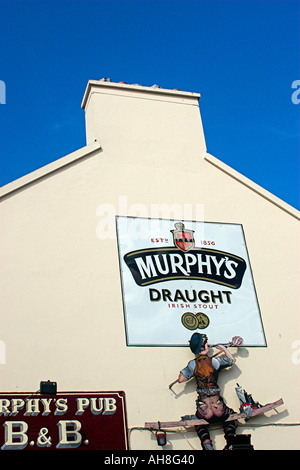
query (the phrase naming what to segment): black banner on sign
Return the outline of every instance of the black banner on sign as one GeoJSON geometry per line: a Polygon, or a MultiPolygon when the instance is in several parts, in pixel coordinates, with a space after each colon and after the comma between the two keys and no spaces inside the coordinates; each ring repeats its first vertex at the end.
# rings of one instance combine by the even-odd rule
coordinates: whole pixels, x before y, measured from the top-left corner
{"type": "Polygon", "coordinates": [[[126,254],[124,260],[130,270],[135,281],[138,286],[145,286],[159,282],[182,279],[194,279],[212,282],[232,288],[237,290],[241,285],[246,268],[246,263],[244,259],[233,254],[221,251],[209,249],[194,249],[186,253],[180,252],[176,247],[167,247],[134,251],[126,254]]]}

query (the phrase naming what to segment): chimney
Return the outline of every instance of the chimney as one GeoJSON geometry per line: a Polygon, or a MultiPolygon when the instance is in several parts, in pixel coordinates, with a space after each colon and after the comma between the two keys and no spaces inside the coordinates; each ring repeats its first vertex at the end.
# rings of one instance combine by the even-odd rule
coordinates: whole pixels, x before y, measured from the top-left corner
{"type": "Polygon", "coordinates": [[[181,91],[177,89],[170,90],[161,88],[157,85],[146,87],[136,84],[132,85],[124,82],[114,83],[108,77],[97,81],[92,80],[88,82],[82,102],[82,107],[85,113],[87,145],[98,140],[103,150],[113,156],[117,151],[120,158],[120,151],[124,158],[130,158],[130,154],[138,152],[141,160],[148,154],[157,160],[167,158],[170,164],[175,164],[174,159],[177,155],[183,165],[191,166],[191,152],[197,148],[197,156],[205,153],[206,148],[199,107],[200,94],[181,91]]]}

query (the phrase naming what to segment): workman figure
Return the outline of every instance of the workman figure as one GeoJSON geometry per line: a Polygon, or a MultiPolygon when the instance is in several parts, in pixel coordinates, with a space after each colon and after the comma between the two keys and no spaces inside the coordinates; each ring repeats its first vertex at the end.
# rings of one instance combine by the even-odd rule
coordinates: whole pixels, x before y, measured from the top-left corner
{"type": "Polygon", "coordinates": [[[199,333],[194,333],[190,340],[190,349],[195,355],[195,359],[191,360],[184,369],[180,371],[178,378],[179,383],[187,381],[194,376],[196,380],[198,397],[196,401],[196,418],[203,419],[209,423],[208,425],[196,425],[195,429],[200,440],[203,450],[213,450],[213,447],[209,432],[209,424],[217,422],[221,422],[223,426],[225,439],[227,443],[225,450],[230,447],[232,439],[236,435],[237,421],[235,420],[226,422],[226,420],[234,411],[225,404],[220,394],[220,389],[217,382],[219,373],[222,369],[232,366],[236,361],[230,353],[227,348],[221,345],[215,346],[220,350],[224,352],[225,356],[219,357],[208,357],[208,351],[207,336],[199,333]]]}

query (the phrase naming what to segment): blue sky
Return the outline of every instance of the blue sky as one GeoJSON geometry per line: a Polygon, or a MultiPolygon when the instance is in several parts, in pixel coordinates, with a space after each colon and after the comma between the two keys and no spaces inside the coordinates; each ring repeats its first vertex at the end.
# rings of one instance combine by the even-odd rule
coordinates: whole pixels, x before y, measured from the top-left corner
{"type": "Polygon", "coordinates": [[[84,111],[80,108],[87,81],[107,77],[116,82],[138,83],[145,86],[157,84],[161,87],[201,93],[200,106],[208,152],[299,210],[299,128],[300,94],[291,87],[293,83],[300,80],[299,59],[299,24],[300,2],[285,0],[221,0],[135,0],[90,0],[30,1],[0,0],[0,80],[5,83],[6,104],[0,104],[0,186],[6,184],[85,145],[84,111]]]}

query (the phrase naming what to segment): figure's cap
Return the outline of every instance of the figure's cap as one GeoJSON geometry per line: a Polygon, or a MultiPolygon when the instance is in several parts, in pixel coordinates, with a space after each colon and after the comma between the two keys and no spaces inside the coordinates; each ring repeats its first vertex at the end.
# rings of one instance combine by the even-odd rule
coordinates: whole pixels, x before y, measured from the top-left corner
{"type": "Polygon", "coordinates": [[[196,355],[200,352],[202,347],[207,343],[207,337],[205,334],[195,333],[191,336],[191,338],[189,342],[191,351],[196,355]]]}

